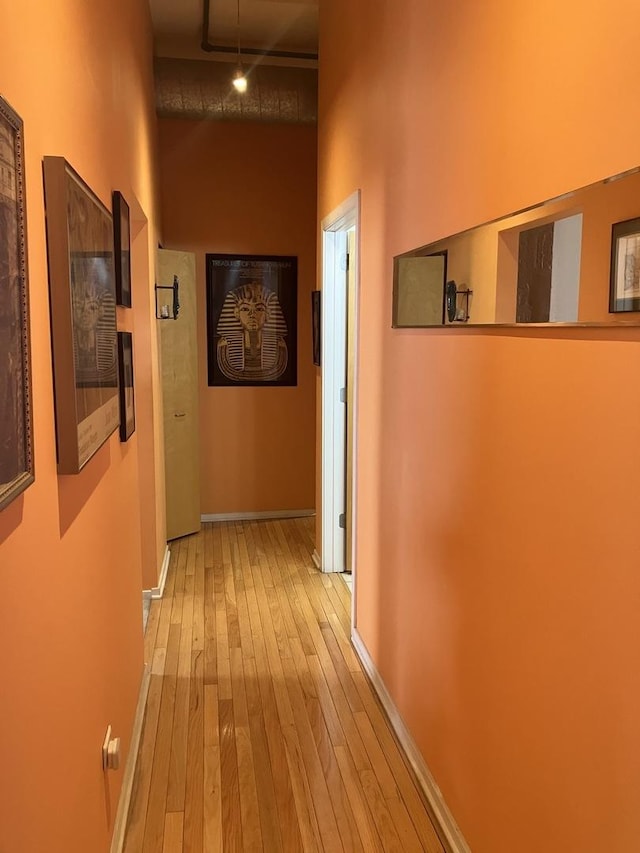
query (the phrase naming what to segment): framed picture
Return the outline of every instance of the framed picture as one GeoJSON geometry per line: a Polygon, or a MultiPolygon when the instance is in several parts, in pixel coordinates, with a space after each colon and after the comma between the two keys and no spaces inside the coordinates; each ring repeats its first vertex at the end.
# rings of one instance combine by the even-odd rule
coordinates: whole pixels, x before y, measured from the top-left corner
{"type": "Polygon", "coordinates": [[[128,204],[120,192],[115,191],[112,198],[114,233],[114,252],[116,295],[117,306],[131,307],[132,303],[131,292],[130,213],[128,204]]]}
{"type": "Polygon", "coordinates": [[[21,119],[5,101],[0,98],[0,510],[7,505],[34,481],[34,462],[33,455],[28,300],[28,278],[27,274],[23,139],[23,125],[21,119]]]}
{"type": "Polygon", "coordinates": [[[445,321],[445,286],[447,274],[447,251],[426,255],[398,256],[394,258],[394,268],[392,322],[392,328],[417,328],[442,325],[445,321]]]}
{"type": "Polygon", "coordinates": [[[311,293],[312,305],[312,328],[313,350],[313,363],[317,366],[321,366],[321,291],[314,291],[311,293]]]}
{"type": "Polygon", "coordinates": [[[118,366],[112,217],[110,213],[66,161],[60,157],[44,157],[45,197],[54,378],[58,472],[62,474],[77,474],[119,425],[118,366]]]}
{"type": "Polygon", "coordinates": [[[135,431],[135,409],[132,336],[131,332],[118,332],[119,393],[120,405],[120,440],[125,443],[135,431]]]}
{"type": "Polygon", "coordinates": [[[612,230],[611,268],[610,281],[610,304],[609,309],[610,313],[633,311],[640,311],[640,217],[614,224],[612,230]]]}
{"type": "Polygon", "coordinates": [[[207,307],[208,385],[216,386],[295,386],[297,382],[297,257],[249,255],[206,254],[207,307]]]}

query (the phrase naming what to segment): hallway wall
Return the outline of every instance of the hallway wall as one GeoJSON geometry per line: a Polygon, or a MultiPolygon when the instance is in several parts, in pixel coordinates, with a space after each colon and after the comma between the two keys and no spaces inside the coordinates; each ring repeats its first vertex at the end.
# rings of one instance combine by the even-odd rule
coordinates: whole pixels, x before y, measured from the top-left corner
{"type": "Polygon", "coordinates": [[[59,0],[54,4],[0,0],[3,40],[0,55],[0,90],[24,121],[36,483],[0,513],[0,849],[9,853],[102,853],[108,850],[123,772],[102,773],[101,746],[108,723],[122,740],[122,767],[126,760],[143,668],[141,601],[143,562],[148,586],[155,584],[164,548],[164,498],[154,414],[158,403],[155,373],[155,327],[150,321],[156,233],[154,187],[155,119],[152,98],[151,36],[148,4],[142,0],[59,0]],[[57,476],[42,164],[44,155],[64,155],[110,209],[112,189],[120,189],[131,205],[133,227],[133,310],[118,309],[118,326],[134,332],[138,432],[124,445],[116,432],[77,476],[57,476]],[[140,518],[141,494],[145,501],[145,523],[140,518]]]}
{"type": "Polygon", "coordinates": [[[391,5],[327,0],[321,4],[319,214],[325,217],[358,187],[362,193],[357,562],[357,628],[474,853],[598,853],[636,850],[640,836],[640,736],[638,519],[640,515],[640,458],[633,448],[640,418],[640,331],[611,329],[391,330],[392,256],[638,165],[640,118],[632,108],[640,66],[637,48],[638,8],[631,0],[597,3],[424,2],[403,0],[391,5]]]}
{"type": "Polygon", "coordinates": [[[210,122],[164,119],[159,121],[163,247],[196,252],[199,340],[201,500],[203,514],[311,509],[315,507],[315,370],[312,361],[310,292],[316,287],[316,128],[307,126],[210,122]],[[235,388],[207,386],[205,259],[206,252],[285,255],[298,255],[298,387],[235,388]]]}

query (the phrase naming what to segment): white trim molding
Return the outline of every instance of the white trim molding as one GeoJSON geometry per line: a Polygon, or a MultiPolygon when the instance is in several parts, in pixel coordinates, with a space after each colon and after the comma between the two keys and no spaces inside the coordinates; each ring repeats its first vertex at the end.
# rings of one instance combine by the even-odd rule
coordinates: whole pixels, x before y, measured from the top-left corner
{"type": "Polygon", "coordinates": [[[149,598],[153,600],[162,599],[170,561],[170,546],[167,544],[157,586],[149,590],[143,590],[143,598],[149,598]]]}
{"type": "Polygon", "coordinates": [[[317,549],[314,549],[313,553],[312,554],[312,559],[317,569],[321,570],[322,568],[321,559],[317,549]]]}
{"type": "Polygon", "coordinates": [[[258,512],[243,512],[211,514],[203,514],[201,518],[202,523],[211,523],[229,521],[271,520],[284,519],[313,517],[316,513],[314,509],[302,509],[300,510],[278,510],[258,512]]]}
{"type": "Polygon", "coordinates": [[[360,237],[360,191],[357,190],[321,222],[322,282],[322,407],[321,423],[322,467],[321,475],[322,491],[322,572],[342,572],[345,567],[345,532],[339,520],[346,507],[346,491],[345,468],[347,435],[343,391],[347,378],[347,269],[344,263],[348,247],[348,231],[355,230],[354,280],[355,284],[354,350],[355,358],[353,384],[350,394],[353,404],[353,470],[348,473],[352,482],[352,567],[356,567],[357,494],[356,485],[356,468],[358,433],[357,396],[358,369],[359,242],[360,237]]]}
{"type": "Polygon", "coordinates": [[[133,726],[132,734],[120,794],[110,849],[110,853],[120,853],[123,849],[128,815],[132,792],[135,770],[137,762],[141,738],[146,705],[150,683],[151,665],[147,662],[144,668],[133,726]]]}
{"type": "Polygon", "coordinates": [[[443,837],[452,853],[472,853],[445,801],[437,784],[404,722],[375,665],[358,631],[354,628],[352,632],[352,641],[356,652],[381,702],[393,729],[408,759],[427,800],[443,837]]]}

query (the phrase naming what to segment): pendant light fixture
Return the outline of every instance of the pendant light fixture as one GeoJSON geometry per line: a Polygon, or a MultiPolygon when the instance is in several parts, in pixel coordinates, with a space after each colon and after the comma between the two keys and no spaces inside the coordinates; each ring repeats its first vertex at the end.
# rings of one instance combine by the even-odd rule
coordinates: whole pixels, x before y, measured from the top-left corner
{"type": "Polygon", "coordinates": [[[240,0],[237,0],[237,66],[233,80],[233,86],[239,94],[243,94],[247,91],[248,81],[243,68],[241,56],[240,35],[240,0]]]}

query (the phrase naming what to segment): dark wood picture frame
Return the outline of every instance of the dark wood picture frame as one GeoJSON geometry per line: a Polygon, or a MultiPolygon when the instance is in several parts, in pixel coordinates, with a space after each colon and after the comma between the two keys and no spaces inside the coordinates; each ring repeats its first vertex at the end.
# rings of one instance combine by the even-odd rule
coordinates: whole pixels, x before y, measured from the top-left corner
{"type": "Polygon", "coordinates": [[[321,295],[321,291],[317,290],[311,292],[312,316],[312,332],[313,354],[313,365],[321,367],[321,332],[322,326],[321,295]]]}
{"type": "Polygon", "coordinates": [[[114,191],[112,197],[113,220],[114,230],[114,254],[116,294],[117,305],[131,308],[132,302],[131,257],[130,242],[131,238],[130,223],[130,212],[129,207],[123,195],[118,191],[114,191]]]}
{"type": "Polygon", "coordinates": [[[32,424],[32,402],[29,327],[28,273],[27,266],[23,136],[23,121],[4,99],[0,98],[0,511],[29,486],[35,479],[32,424]]]}
{"type": "Polygon", "coordinates": [[[120,407],[120,442],[127,442],[135,430],[135,402],[134,379],[132,333],[119,331],[118,336],[119,393],[120,407]]]}
{"type": "Polygon", "coordinates": [[[112,215],[63,157],[44,157],[44,176],[55,401],[58,474],[77,474],[119,426],[118,370],[112,215]]]}
{"type": "Polygon", "coordinates": [[[297,256],[206,254],[206,256],[208,382],[209,386],[246,387],[297,386],[297,256]]]}
{"type": "Polygon", "coordinates": [[[609,313],[640,311],[640,217],[612,224],[609,313]]]}

